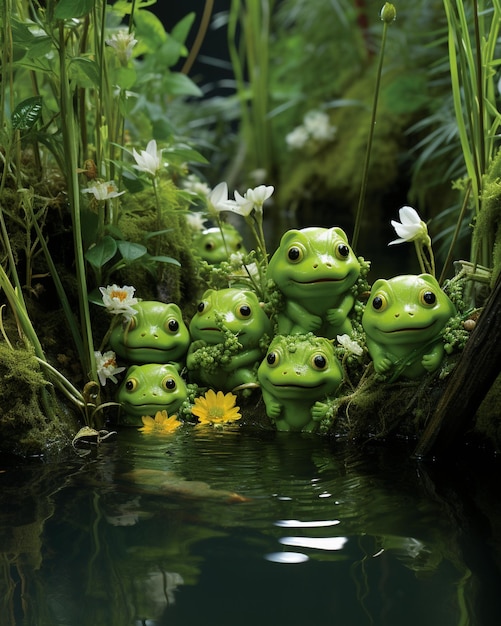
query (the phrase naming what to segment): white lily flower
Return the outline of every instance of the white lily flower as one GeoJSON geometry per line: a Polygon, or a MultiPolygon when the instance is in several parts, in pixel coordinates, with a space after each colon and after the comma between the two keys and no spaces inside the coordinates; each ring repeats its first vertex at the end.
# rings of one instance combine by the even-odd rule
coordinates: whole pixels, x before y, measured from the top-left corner
{"type": "Polygon", "coordinates": [[[221,182],[213,188],[207,196],[208,209],[212,213],[219,213],[226,210],[232,211],[235,205],[234,201],[228,199],[228,187],[226,182],[221,182]]]}
{"type": "Polygon", "coordinates": [[[92,193],[97,201],[103,201],[123,195],[125,191],[118,192],[116,185],[114,181],[107,181],[105,182],[99,182],[94,185],[82,190],[82,193],[92,193]]]}
{"type": "Polygon", "coordinates": [[[399,211],[400,222],[391,219],[391,223],[399,238],[390,242],[389,245],[398,244],[406,242],[410,242],[420,240],[426,245],[430,245],[431,241],[428,232],[426,224],[420,217],[416,210],[409,206],[404,206],[399,211]]]}
{"type": "Polygon", "coordinates": [[[132,33],[130,33],[125,29],[121,29],[120,31],[114,34],[109,38],[105,40],[107,45],[111,47],[116,51],[117,57],[122,65],[126,65],[132,55],[132,50],[137,42],[132,33]]]}
{"type": "Polygon", "coordinates": [[[243,197],[239,192],[235,190],[234,194],[236,203],[233,212],[234,212],[245,217],[249,216],[254,207],[254,203],[252,199],[247,198],[247,192],[243,197]]]}
{"type": "Polygon", "coordinates": [[[136,311],[132,306],[138,303],[138,299],[134,297],[135,288],[131,286],[126,286],[120,287],[115,284],[113,285],[99,288],[102,295],[103,303],[109,312],[114,315],[124,315],[125,319],[129,319],[135,315],[136,311]]]}
{"type": "Polygon", "coordinates": [[[97,372],[101,386],[105,386],[108,379],[115,383],[119,382],[116,376],[127,368],[123,367],[117,367],[116,356],[113,351],[108,351],[103,354],[99,351],[95,351],[94,354],[96,360],[97,372]]]}
{"type": "Polygon", "coordinates": [[[139,153],[133,148],[133,156],[137,164],[132,167],[146,173],[154,178],[162,167],[161,152],[157,151],[157,145],[156,140],[153,139],[148,142],[146,150],[143,150],[139,153]]]}
{"type": "Polygon", "coordinates": [[[363,353],[363,349],[356,341],[352,340],[348,334],[341,335],[337,335],[337,340],[339,344],[349,352],[357,356],[361,356],[363,353]]]}
{"type": "Polygon", "coordinates": [[[247,217],[254,208],[258,213],[262,213],[263,209],[263,205],[266,200],[271,197],[274,191],[274,187],[272,186],[259,185],[253,189],[248,189],[246,193],[242,196],[235,190],[235,197],[238,208],[233,211],[247,217]]]}

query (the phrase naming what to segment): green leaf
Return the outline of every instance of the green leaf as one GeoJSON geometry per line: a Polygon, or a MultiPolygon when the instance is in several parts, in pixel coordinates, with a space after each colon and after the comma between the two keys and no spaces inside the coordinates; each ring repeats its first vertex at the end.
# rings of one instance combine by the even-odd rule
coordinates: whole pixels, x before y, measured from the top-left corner
{"type": "Polygon", "coordinates": [[[116,79],[116,84],[123,90],[128,90],[132,88],[136,81],[136,72],[134,68],[130,67],[120,67],[117,72],[116,79]]]}
{"type": "Polygon", "coordinates": [[[124,260],[128,262],[132,262],[142,257],[147,253],[147,249],[144,245],[136,243],[125,241],[118,241],[118,249],[124,260]]]}
{"type": "Polygon", "coordinates": [[[117,243],[111,236],[105,236],[101,241],[87,250],[84,256],[91,265],[97,268],[103,267],[107,262],[113,258],[117,250],[117,243]]]}
{"type": "Polygon", "coordinates": [[[91,86],[99,86],[99,76],[96,62],[90,59],[79,57],[74,57],[69,64],[69,68],[71,71],[71,78],[75,79],[78,84],[82,86],[86,86],[86,78],[90,80],[91,86]]]}
{"type": "Polygon", "coordinates": [[[149,258],[152,261],[166,263],[172,264],[181,267],[181,264],[175,259],[171,257],[165,256],[153,256],[149,258]]]}
{"type": "Polygon", "coordinates": [[[26,99],[19,103],[12,114],[12,125],[14,130],[30,130],[40,118],[42,109],[42,96],[35,96],[26,99]]]}
{"type": "Polygon", "coordinates": [[[193,24],[195,17],[195,12],[191,12],[179,21],[174,27],[171,32],[171,36],[179,42],[179,43],[184,44],[193,24]]]}
{"type": "MultiPolygon", "coordinates": [[[[132,9],[133,4],[128,0],[117,0],[112,7],[113,12],[120,14],[120,16],[124,16],[130,14],[132,9]]],[[[139,0],[135,5],[135,11],[141,10],[146,7],[154,5],[158,0],[139,0]]]]}
{"type": "Polygon", "coordinates": [[[62,20],[82,17],[88,14],[93,8],[94,4],[94,0],[59,0],[55,8],[54,17],[62,20]]]}
{"type": "Polygon", "coordinates": [[[163,154],[168,162],[174,165],[181,165],[182,163],[189,162],[208,163],[207,159],[200,153],[189,146],[184,144],[178,144],[171,148],[164,149],[163,154]]]}
{"type": "Polygon", "coordinates": [[[174,72],[164,77],[163,85],[168,94],[176,96],[188,96],[188,95],[200,97],[203,95],[200,89],[189,77],[182,73],[178,72],[174,72]]]}
{"type": "Polygon", "coordinates": [[[161,46],[167,41],[167,34],[162,23],[159,18],[149,11],[144,10],[135,13],[134,17],[136,25],[135,36],[141,44],[145,47],[147,52],[156,53],[161,46]]]}

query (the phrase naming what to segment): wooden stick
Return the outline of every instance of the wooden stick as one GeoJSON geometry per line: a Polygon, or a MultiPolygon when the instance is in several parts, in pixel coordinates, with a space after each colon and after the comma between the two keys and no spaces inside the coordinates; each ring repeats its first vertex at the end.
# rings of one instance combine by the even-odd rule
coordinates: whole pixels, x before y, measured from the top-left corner
{"type": "Polygon", "coordinates": [[[471,423],[479,406],[500,373],[501,365],[501,275],[500,275],[469,339],[432,416],[415,449],[414,456],[420,458],[430,454],[445,450],[456,442],[459,436],[465,432],[471,423]]]}

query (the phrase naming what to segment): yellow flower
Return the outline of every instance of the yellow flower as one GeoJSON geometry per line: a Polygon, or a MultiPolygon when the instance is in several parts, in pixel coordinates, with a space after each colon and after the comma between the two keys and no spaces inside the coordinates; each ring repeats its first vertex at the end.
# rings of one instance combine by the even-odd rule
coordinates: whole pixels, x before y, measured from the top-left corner
{"type": "Polygon", "coordinates": [[[204,424],[222,424],[227,422],[236,421],[242,417],[239,411],[239,407],[235,406],[236,400],[236,396],[231,393],[224,394],[223,392],[219,391],[216,393],[211,389],[206,392],[205,397],[195,398],[195,403],[192,409],[192,413],[199,418],[199,423],[204,424]]]}
{"type": "Polygon", "coordinates": [[[154,418],[150,416],[142,416],[143,427],[139,428],[139,431],[145,434],[167,435],[175,431],[181,424],[181,422],[177,420],[177,415],[168,416],[166,409],[157,412],[154,418]]]}

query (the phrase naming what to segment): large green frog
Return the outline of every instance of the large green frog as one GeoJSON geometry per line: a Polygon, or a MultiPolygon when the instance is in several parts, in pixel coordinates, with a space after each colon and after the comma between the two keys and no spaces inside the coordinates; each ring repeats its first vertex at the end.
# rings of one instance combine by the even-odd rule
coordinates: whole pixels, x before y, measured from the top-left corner
{"type": "Polygon", "coordinates": [[[133,306],[136,313],[129,321],[125,321],[123,325],[115,327],[110,336],[110,345],[117,355],[130,362],[139,364],[152,363],[175,363],[180,370],[190,343],[190,336],[189,331],[184,321],[179,306],[173,303],[166,303],[154,301],[140,301],[133,306]]]}
{"type": "Polygon", "coordinates": [[[149,364],[133,365],[128,368],[126,375],[118,390],[117,401],[121,404],[124,415],[122,423],[133,425],[141,425],[141,416],[155,416],[156,412],[166,410],[169,416],[175,414],[188,396],[187,386],[174,365],[153,363],[149,364]]]}
{"type": "Polygon", "coordinates": [[[297,431],[314,432],[325,413],[325,398],[334,395],[343,379],[343,370],[335,354],[332,342],[323,337],[318,337],[311,333],[301,335],[275,336],[270,345],[266,355],[258,369],[258,377],[267,414],[279,431],[297,431]]]}
{"type": "Polygon", "coordinates": [[[190,381],[222,391],[230,391],[239,385],[256,382],[255,369],[262,358],[272,333],[272,325],[255,293],[251,291],[235,288],[225,288],[220,290],[209,289],[205,291],[189,326],[192,340],[187,357],[187,365],[190,381]]]}
{"type": "Polygon", "coordinates": [[[246,253],[244,246],[242,237],[235,227],[228,223],[223,223],[221,227],[211,227],[204,230],[194,236],[195,253],[212,265],[216,265],[224,261],[228,261],[230,255],[237,253],[246,253]]]}
{"type": "Polygon", "coordinates": [[[375,371],[385,375],[391,374],[394,380],[400,376],[410,379],[417,379],[426,373],[436,370],[441,363],[444,355],[444,346],[440,333],[450,318],[456,314],[455,306],[443,291],[434,277],[428,274],[420,275],[401,275],[387,280],[379,279],[373,284],[368,302],[362,317],[362,324],[366,334],[367,347],[374,364],[375,371]]]}
{"type": "Polygon", "coordinates": [[[352,289],[360,275],[360,263],[350,247],[345,232],[337,227],[332,228],[310,227],[299,230],[289,230],[283,236],[279,246],[270,260],[268,274],[284,297],[286,307],[277,315],[278,333],[284,335],[310,332],[332,339],[339,334],[350,334],[352,330],[349,315],[356,300],[352,289]]]}

